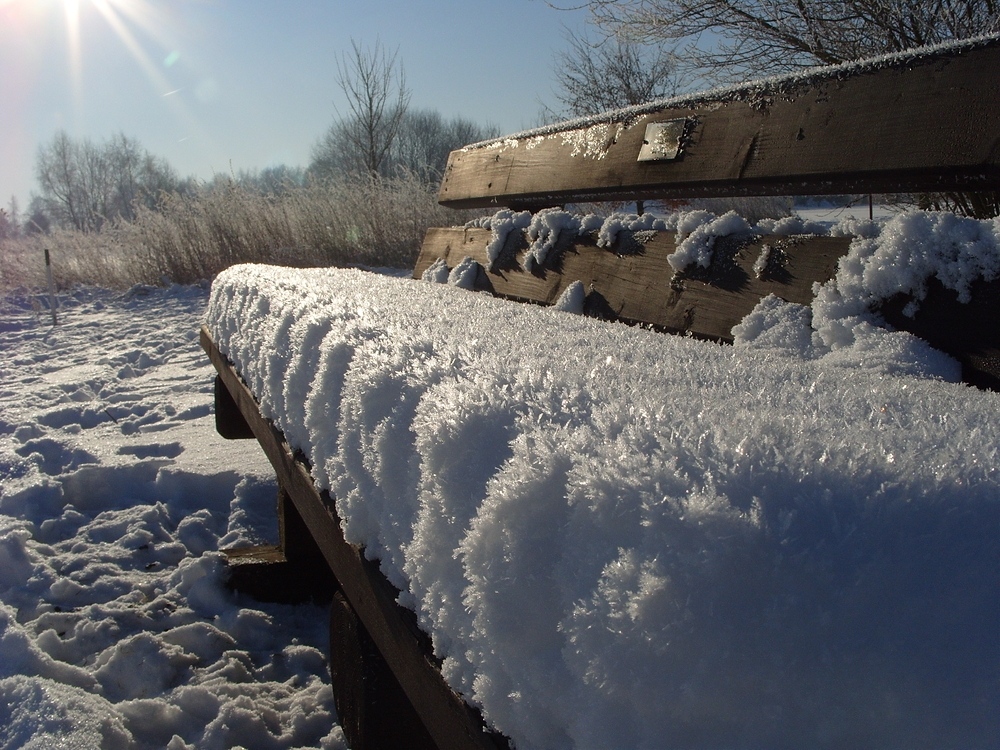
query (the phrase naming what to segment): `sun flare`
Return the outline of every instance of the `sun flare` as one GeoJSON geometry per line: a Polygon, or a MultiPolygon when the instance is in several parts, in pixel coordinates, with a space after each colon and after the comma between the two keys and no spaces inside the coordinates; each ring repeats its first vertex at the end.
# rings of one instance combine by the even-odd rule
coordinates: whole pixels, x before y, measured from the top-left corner
{"type": "Polygon", "coordinates": [[[192,100],[186,93],[197,91],[189,84],[193,76],[212,80],[193,69],[192,60],[181,53],[191,45],[177,3],[161,3],[154,0],[0,0],[0,26],[19,47],[21,66],[12,78],[24,91],[57,75],[65,84],[60,122],[71,131],[83,125],[96,101],[89,93],[105,76],[109,60],[139,73],[138,87],[130,94],[135,102],[145,101],[144,110],[175,122],[179,138],[195,135],[204,138],[204,129],[192,108],[192,100]]]}
{"type": "Polygon", "coordinates": [[[166,37],[171,26],[168,12],[157,7],[148,0],[0,0],[0,10],[3,14],[3,20],[15,25],[27,34],[46,26],[50,28],[60,20],[65,29],[65,42],[68,54],[71,77],[77,82],[83,65],[86,45],[84,15],[95,11],[113,32],[158,89],[171,90],[157,65],[153,62],[137,35],[140,34],[160,48],[169,47],[166,37]]]}

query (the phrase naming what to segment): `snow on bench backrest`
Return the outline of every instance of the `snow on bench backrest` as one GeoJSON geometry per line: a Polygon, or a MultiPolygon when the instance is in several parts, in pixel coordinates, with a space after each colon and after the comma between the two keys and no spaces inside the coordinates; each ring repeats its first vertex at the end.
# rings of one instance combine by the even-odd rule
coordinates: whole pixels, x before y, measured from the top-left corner
{"type": "Polygon", "coordinates": [[[659,102],[554,125],[466,147],[451,154],[439,194],[441,204],[453,207],[544,207],[579,201],[746,195],[805,195],[999,189],[1000,185],[1000,152],[997,148],[1000,118],[1000,38],[984,37],[860,62],[814,69],[801,74],[752,82],[741,86],[659,102]]]}
{"type": "Polygon", "coordinates": [[[772,296],[808,315],[817,333],[829,327],[830,310],[840,304],[832,300],[845,295],[857,321],[842,330],[857,330],[858,321],[909,331],[959,361],[963,382],[1000,391],[1000,224],[995,220],[977,220],[943,212],[909,211],[880,222],[848,220],[827,228],[794,216],[751,224],[732,213],[718,217],[706,211],[681,212],[665,217],[612,216],[602,222],[553,209],[534,214],[503,210],[468,227],[429,229],[415,267],[414,277],[472,288],[512,299],[553,305],[598,318],[648,325],[665,332],[681,333],[728,343],[737,341],[741,322],[772,296]]]}

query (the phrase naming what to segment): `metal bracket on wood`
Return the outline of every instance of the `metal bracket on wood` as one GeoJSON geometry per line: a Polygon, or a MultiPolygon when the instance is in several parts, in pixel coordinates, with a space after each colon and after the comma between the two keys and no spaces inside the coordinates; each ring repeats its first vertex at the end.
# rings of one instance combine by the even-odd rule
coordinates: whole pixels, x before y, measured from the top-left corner
{"type": "Polygon", "coordinates": [[[689,118],[681,118],[658,122],[647,123],[642,145],[638,155],[637,162],[675,160],[682,152],[684,139],[690,120],[689,118]]]}

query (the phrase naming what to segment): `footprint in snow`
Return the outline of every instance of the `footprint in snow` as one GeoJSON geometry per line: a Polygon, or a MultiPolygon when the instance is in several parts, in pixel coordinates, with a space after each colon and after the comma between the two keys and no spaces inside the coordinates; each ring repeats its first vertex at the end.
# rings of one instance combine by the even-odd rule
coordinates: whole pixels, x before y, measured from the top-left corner
{"type": "Polygon", "coordinates": [[[83,449],[67,446],[51,438],[44,437],[29,440],[14,450],[19,456],[36,462],[43,473],[52,476],[57,476],[85,464],[98,464],[100,459],[83,449]]]}
{"type": "Polygon", "coordinates": [[[153,458],[175,458],[183,452],[183,447],[177,442],[171,443],[121,446],[117,452],[121,455],[129,455],[140,459],[153,458]]]}
{"type": "Polygon", "coordinates": [[[75,426],[84,429],[91,429],[113,419],[103,407],[83,406],[66,406],[57,408],[42,414],[37,418],[37,422],[47,427],[64,429],[75,426]]]}

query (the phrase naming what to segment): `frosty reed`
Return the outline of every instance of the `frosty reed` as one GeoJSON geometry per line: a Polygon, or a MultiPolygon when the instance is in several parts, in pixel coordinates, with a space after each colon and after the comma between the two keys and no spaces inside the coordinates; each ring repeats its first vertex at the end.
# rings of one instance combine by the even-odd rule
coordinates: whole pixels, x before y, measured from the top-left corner
{"type": "Polygon", "coordinates": [[[44,250],[51,250],[53,276],[59,289],[79,283],[120,289],[134,284],[189,283],[210,278],[230,265],[247,262],[270,263],[293,266],[365,266],[412,267],[427,227],[465,221],[455,212],[436,205],[436,187],[412,175],[389,178],[362,178],[294,186],[268,194],[233,181],[188,196],[164,195],[156,209],[140,208],[133,221],[118,221],[95,233],[61,230],[0,241],[0,291],[22,288],[40,289],[45,285],[44,250]]]}

